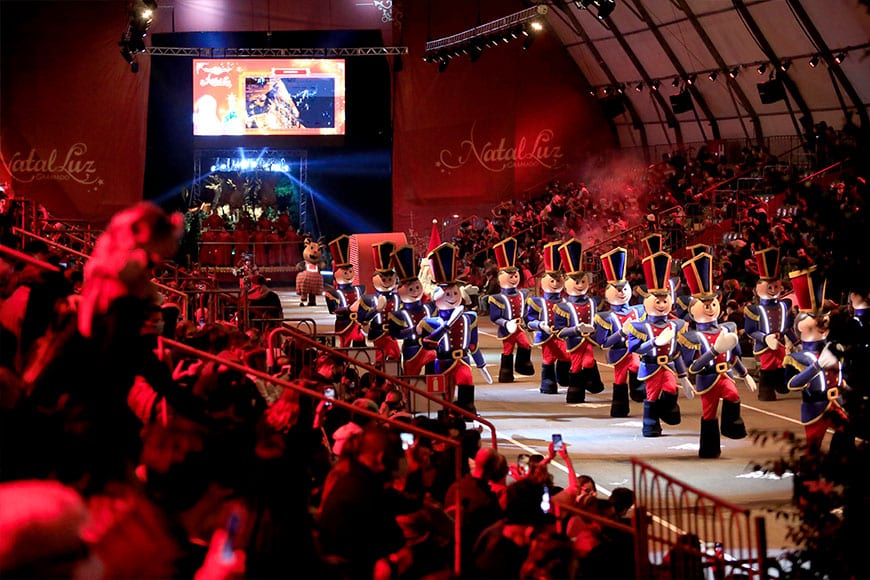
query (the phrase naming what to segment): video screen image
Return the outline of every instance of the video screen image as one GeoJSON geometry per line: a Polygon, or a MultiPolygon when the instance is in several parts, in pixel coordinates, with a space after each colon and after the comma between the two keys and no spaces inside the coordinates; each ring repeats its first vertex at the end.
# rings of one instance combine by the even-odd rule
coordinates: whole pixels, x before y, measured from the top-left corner
{"type": "Polygon", "coordinates": [[[213,60],[196,59],[194,63],[193,77],[194,83],[193,125],[194,135],[201,136],[230,135],[343,135],[345,131],[345,61],[341,59],[255,59],[213,60]]]}

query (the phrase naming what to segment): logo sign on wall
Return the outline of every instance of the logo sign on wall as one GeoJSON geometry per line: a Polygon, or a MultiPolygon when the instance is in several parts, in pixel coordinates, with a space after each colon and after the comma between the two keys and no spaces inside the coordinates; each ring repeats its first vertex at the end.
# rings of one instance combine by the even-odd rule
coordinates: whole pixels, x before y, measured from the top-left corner
{"type": "Polygon", "coordinates": [[[65,149],[53,148],[46,151],[39,151],[35,148],[25,151],[15,151],[9,157],[8,169],[13,180],[22,184],[30,184],[49,181],[85,186],[89,192],[98,192],[105,182],[100,175],[95,159],[89,155],[87,144],[79,142],[71,145],[65,149]]]}

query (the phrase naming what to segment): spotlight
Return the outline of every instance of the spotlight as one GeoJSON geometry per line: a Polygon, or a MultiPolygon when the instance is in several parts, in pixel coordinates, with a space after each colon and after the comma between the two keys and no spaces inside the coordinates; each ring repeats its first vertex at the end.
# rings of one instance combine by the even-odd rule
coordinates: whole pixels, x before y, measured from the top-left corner
{"type": "Polygon", "coordinates": [[[696,76],[694,75],[690,75],[686,80],[687,85],[691,86],[695,84],[696,80],[696,76]]]}
{"type": "Polygon", "coordinates": [[[637,93],[642,92],[644,87],[642,82],[638,82],[634,88],[637,93]]]}
{"type": "Polygon", "coordinates": [[[543,30],[543,23],[539,20],[533,20],[535,21],[531,21],[530,26],[531,30],[535,32],[539,32],[543,30]]]}
{"type": "Polygon", "coordinates": [[[788,71],[791,66],[791,61],[789,60],[784,60],[780,65],[780,69],[783,73],[784,72],[788,71]]]}
{"type": "Polygon", "coordinates": [[[527,36],[523,42],[522,46],[522,50],[526,50],[530,49],[532,45],[533,45],[536,38],[537,37],[533,34],[527,36]]]}
{"type": "Polygon", "coordinates": [[[483,51],[483,47],[477,44],[473,44],[469,50],[470,58],[470,62],[474,62],[479,59],[483,51]]]}
{"type": "Polygon", "coordinates": [[[657,91],[659,89],[660,85],[660,81],[656,80],[650,83],[650,88],[657,91]]]}
{"type": "Polygon", "coordinates": [[[715,82],[718,76],[718,72],[714,70],[709,73],[708,78],[711,82],[715,82]]]}
{"type": "Polygon", "coordinates": [[[616,93],[620,95],[624,94],[625,85],[623,84],[619,84],[616,88],[616,93]]]}
{"type": "Polygon", "coordinates": [[[812,69],[813,68],[817,67],[820,61],[819,57],[817,55],[812,57],[809,61],[809,65],[812,69]]]}
{"type": "Polygon", "coordinates": [[[672,81],[672,87],[678,87],[680,84],[680,80],[678,76],[675,76],[673,80],[672,81]]]}
{"type": "Polygon", "coordinates": [[[842,52],[841,52],[834,56],[834,61],[836,64],[840,64],[846,57],[846,53],[842,52]]]}
{"type": "Polygon", "coordinates": [[[578,9],[585,10],[589,9],[590,5],[596,8],[596,15],[599,20],[606,19],[614,10],[616,6],[615,0],[575,0],[574,4],[578,9]]]}
{"type": "Polygon", "coordinates": [[[449,58],[444,58],[440,60],[438,67],[438,72],[441,73],[445,71],[449,64],[449,58]]]}
{"type": "Polygon", "coordinates": [[[728,73],[731,78],[734,79],[739,75],[739,69],[738,67],[734,67],[728,73]]]}
{"type": "Polygon", "coordinates": [[[609,87],[604,87],[602,92],[604,96],[609,96],[611,91],[611,88],[609,87]]]}
{"type": "Polygon", "coordinates": [[[590,88],[588,92],[590,96],[595,97],[597,93],[595,88],[590,88]]]}
{"type": "Polygon", "coordinates": [[[762,75],[766,72],[767,68],[767,65],[763,63],[757,67],[757,73],[758,75],[762,75]]]}

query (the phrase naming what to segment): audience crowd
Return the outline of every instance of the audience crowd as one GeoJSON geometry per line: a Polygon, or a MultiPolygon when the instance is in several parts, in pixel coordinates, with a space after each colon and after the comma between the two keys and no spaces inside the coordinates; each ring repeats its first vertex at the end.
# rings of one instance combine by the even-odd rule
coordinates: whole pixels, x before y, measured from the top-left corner
{"type": "MultiPolygon", "coordinates": [[[[67,577],[101,568],[105,577],[190,577],[453,578],[455,510],[461,510],[461,563],[464,576],[487,578],[631,577],[635,568],[632,538],[617,525],[631,523],[632,492],[621,488],[607,499],[598,498],[593,478],[575,473],[566,447],[510,463],[504,455],[481,443],[480,432],[449,412],[433,418],[408,414],[402,394],[380,375],[359,374],[342,359],[286,341],[281,356],[272,361],[260,329],[242,330],[229,324],[181,320],[148,285],[154,264],[171,257],[180,235],[173,219],[144,203],[114,219],[88,264],[69,264],[70,257],[39,241],[24,244],[29,261],[8,257],[0,261],[0,441],[0,575],[7,577],[67,577]],[[570,470],[567,488],[556,487],[547,466],[558,455],[570,470]],[[160,335],[210,354],[226,364],[191,355],[186,349],[159,348],[160,335]],[[238,369],[232,363],[292,382],[301,391],[238,369]],[[131,223],[145,225],[147,237],[134,235],[131,223]]],[[[527,289],[542,269],[540,251],[546,241],[579,237],[591,248],[629,230],[636,239],[666,226],[658,217],[672,205],[683,209],[667,226],[693,231],[693,219],[729,220],[740,228],[713,242],[726,312],[735,316],[752,297],[752,250],[775,244],[793,269],[816,264],[841,293],[867,258],[849,251],[863,248],[867,186],[864,174],[840,170],[836,179],[799,182],[792,168],[781,166],[760,148],[748,148],[734,165],[706,150],[666,156],[634,183],[595,193],[582,183],[551,184],[540,197],[499,205],[485,224],[463,223],[456,234],[468,280],[483,294],[498,292],[491,246],[508,235],[518,238],[527,289]],[[727,198],[715,184],[746,172],[776,182],[777,206],[759,194],[727,198]],[[693,217],[691,203],[704,209],[693,217]]],[[[275,308],[261,275],[256,280],[262,307],[275,308]]],[[[3,243],[11,247],[10,223],[2,222],[3,243]]],[[[613,244],[632,245],[623,234],[613,244]]]]}

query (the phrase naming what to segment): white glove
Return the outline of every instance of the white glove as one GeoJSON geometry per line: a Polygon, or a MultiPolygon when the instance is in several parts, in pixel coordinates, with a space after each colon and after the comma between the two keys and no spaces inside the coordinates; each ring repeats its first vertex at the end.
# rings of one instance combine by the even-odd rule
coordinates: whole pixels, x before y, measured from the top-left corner
{"type": "Polygon", "coordinates": [[[578,326],[578,330],[583,334],[590,334],[594,331],[595,327],[591,324],[583,322],[581,322],[578,326]]]}
{"type": "Polygon", "coordinates": [[[549,325],[547,323],[543,322],[539,324],[539,330],[544,333],[549,334],[551,333],[551,329],[549,325]]]}
{"type": "Polygon", "coordinates": [[[840,363],[837,358],[831,351],[828,346],[825,346],[822,351],[819,355],[818,360],[818,364],[821,368],[826,369],[831,368],[836,366],[840,363]]]}
{"type": "Polygon", "coordinates": [[[382,312],[384,309],[386,305],[387,301],[386,297],[382,295],[377,296],[376,305],[376,310],[380,312],[382,312]]]}
{"type": "Polygon", "coordinates": [[[482,366],[484,367],[478,367],[485,380],[488,384],[493,384],[493,379],[491,375],[486,366],[482,366]]]}
{"type": "Polygon", "coordinates": [[[713,346],[716,352],[723,353],[731,351],[738,343],[738,338],[736,334],[731,332],[722,332],[717,338],[713,346]]]}
{"type": "Polygon", "coordinates": [[[757,391],[757,385],[753,378],[748,374],[742,378],[749,389],[753,393],[757,391]]]}
{"type": "Polygon", "coordinates": [[[662,331],[654,340],[654,344],[657,346],[663,346],[670,343],[674,336],[674,330],[669,326],[662,331]]]}
{"type": "Polygon", "coordinates": [[[774,334],[769,334],[764,336],[764,341],[768,348],[772,350],[776,350],[780,346],[781,346],[779,342],[774,334]]]}
{"type": "Polygon", "coordinates": [[[694,398],[695,392],[691,382],[687,377],[680,377],[680,382],[682,386],[686,398],[690,400],[694,398]]]}
{"type": "Polygon", "coordinates": [[[354,312],[358,312],[359,306],[359,299],[357,299],[348,307],[349,311],[354,312]]]}
{"type": "Polygon", "coordinates": [[[506,321],[505,328],[508,334],[513,334],[517,331],[518,327],[518,320],[514,319],[506,321]]]}

